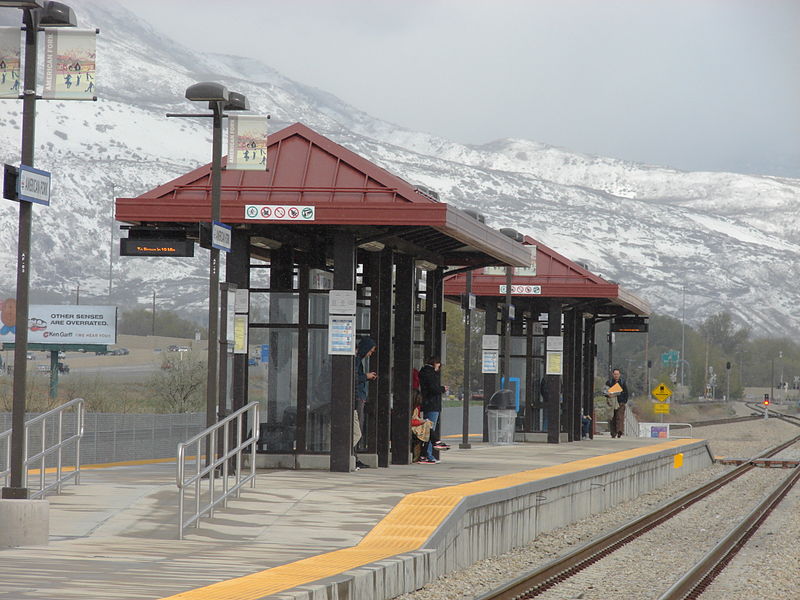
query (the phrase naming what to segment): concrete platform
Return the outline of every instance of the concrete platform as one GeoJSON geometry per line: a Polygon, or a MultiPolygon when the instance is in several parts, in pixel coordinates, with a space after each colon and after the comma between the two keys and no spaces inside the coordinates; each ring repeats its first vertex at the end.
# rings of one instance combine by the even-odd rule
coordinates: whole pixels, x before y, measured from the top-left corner
{"type": "Polygon", "coordinates": [[[213,520],[204,520],[200,528],[187,530],[185,540],[177,541],[177,495],[171,463],[85,471],[81,486],[69,486],[63,495],[50,498],[50,545],[0,550],[0,599],[154,599],[167,597],[245,600],[257,598],[324,598],[334,592],[340,598],[378,598],[421,586],[427,579],[525,541],[521,538],[601,510],[622,498],[633,496],[711,463],[704,442],[681,440],[665,445],[663,440],[603,438],[569,444],[474,445],[471,450],[449,449],[441,464],[398,466],[347,473],[315,471],[266,471],[259,473],[256,489],[247,489],[213,520]],[[423,519],[424,525],[409,533],[403,519],[410,514],[423,519]],[[203,587],[236,578],[236,583],[203,587]],[[679,452],[684,458],[679,468],[674,457],[679,452]],[[397,555],[396,548],[417,548],[397,555]],[[281,566],[281,573],[265,570],[281,566]]]}

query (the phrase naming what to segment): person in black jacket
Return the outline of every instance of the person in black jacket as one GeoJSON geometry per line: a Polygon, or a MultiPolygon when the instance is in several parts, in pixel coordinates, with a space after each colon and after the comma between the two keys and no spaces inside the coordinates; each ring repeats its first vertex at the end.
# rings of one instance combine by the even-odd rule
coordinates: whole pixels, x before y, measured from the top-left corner
{"type": "Polygon", "coordinates": [[[441,360],[433,355],[419,371],[420,390],[422,397],[422,409],[425,419],[431,421],[431,437],[426,445],[425,456],[420,458],[419,464],[434,464],[439,461],[433,456],[433,449],[446,450],[450,446],[440,440],[434,438],[434,433],[442,407],[442,394],[447,388],[441,385],[440,376],[441,360]]]}
{"type": "Polygon", "coordinates": [[[628,389],[626,383],[621,377],[621,371],[616,367],[612,372],[612,376],[606,382],[606,395],[612,403],[615,398],[618,406],[614,409],[612,417],[609,423],[609,427],[612,438],[621,438],[624,432],[625,415],[626,405],[628,401],[628,389]],[[623,391],[616,393],[609,393],[609,389],[614,387],[615,384],[619,384],[623,391]]]}

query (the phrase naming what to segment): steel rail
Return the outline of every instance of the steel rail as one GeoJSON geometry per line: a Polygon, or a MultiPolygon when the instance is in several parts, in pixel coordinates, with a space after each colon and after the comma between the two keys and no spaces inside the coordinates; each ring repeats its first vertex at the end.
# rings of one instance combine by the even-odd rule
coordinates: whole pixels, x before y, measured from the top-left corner
{"type": "Polygon", "coordinates": [[[532,598],[539,595],[603,558],[634,539],[673,517],[693,504],[703,499],[755,467],[751,461],[760,458],[767,458],[776,454],[796,443],[800,442],[800,435],[771,448],[752,458],[747,462],[698,487],[658,508],[596,539],[541,567],[526,573],[497,588],[475,598],[475,600],[515,600],[523,598],[532,598]]]}
{"type": "Polygon", "coordinates": [[[800,469],[794,469],[781,483],[730,532],[691,569],[664,593],[658,600],[680,600],[697,598],[713,581],[747,542],[791,489],[800,479],[800,469]]]}

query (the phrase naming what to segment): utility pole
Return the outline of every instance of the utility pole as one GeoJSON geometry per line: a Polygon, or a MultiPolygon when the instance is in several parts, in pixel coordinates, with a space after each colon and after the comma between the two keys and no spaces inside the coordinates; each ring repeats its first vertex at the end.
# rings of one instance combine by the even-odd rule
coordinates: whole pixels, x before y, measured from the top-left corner
{"type": "Polygon", "coordinates": [[[157,292],[153,291],[152,296],[152,336],[155,337],[156,329],[156,293],[157,292]]]}

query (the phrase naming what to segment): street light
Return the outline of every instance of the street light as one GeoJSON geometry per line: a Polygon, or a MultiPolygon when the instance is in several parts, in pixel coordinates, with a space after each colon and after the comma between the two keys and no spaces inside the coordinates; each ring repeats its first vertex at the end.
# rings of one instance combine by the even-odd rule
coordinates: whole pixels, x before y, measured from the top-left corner
{"type": "MultiPolygon", "coordinates": [[[[28,489],[23,487],[24,445],[24,423],[26,390],[29,302],[30,259],[32,207],[30,202],[19,201],[18,253],[16,291],[16,323],[14,359],[11,448],[9,463],[10,469],[9,486],[2,489],[2,499],[28,499],[28,489]]],[[[70,7],[58,2],[34,0],[16,2],[0,1],[0,7],[13,7],[22,9],[25,34],[25,56],[23,92],[23,112],[21,136],[21,164],[34,167],[37,62],[38,31],[40,26],[57,27],[73,27],[77,25],[75,14],[70,7]]]]}
{"type": "MultiPolygon", "coordinates": [[[[186,88],[185,97],[191,101],[207,101],[212,115],[186,115],[170,114],[166,116],[211,116],[213,121],[211,182],[211,223],[220,221],[221,168],[222,150],[222,120],[226,111],[249,110],[249,104],[245,95],[235,92],[229,92],[225,86],[214,82],[200,82],[186,88]]],[[[206,406],[207,415],[206,422],[207,427],[213,426],[216,420],[218,385],[218,359],[219,265],[219,249],[210,247],[208,343],[206,406]]]]}

